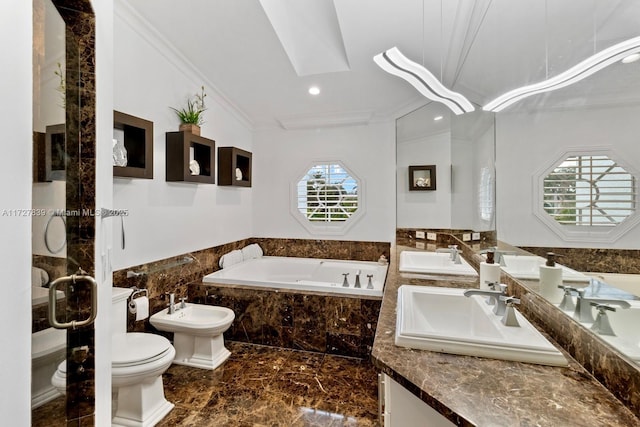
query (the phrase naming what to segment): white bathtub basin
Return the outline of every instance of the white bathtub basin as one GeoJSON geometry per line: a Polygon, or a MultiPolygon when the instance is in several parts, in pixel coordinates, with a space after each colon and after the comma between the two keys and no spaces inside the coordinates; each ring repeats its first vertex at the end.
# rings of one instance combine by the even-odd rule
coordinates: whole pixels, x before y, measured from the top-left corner
{"type": "MultiPolygon", "coordinates": [[[[545,264],[546,259],[542,257],[533,255],[503,255],[506,266],[501,266],[502,270],[514,277],[520,279],[539,280],[539,267],[545,264]]],[[[575,282],[583,282],[585,286],[588,285],[589,277],[575,270],[569,268],[560,264],[555,264],[563,268],[562,281],[575,282]]]]}
{"type": "Polygon", "coordinates": [[[452,261],[449,253],[410,251],[402,251],[400,254],[399,268],[400,272],[413,273],[439,274],[473,276],[477,277],[478,275],[475,269],[468,264],[464,259],[460,257],[461,264],[457,264],[452,261]]]}
{"type": "Polygon", "coordinates": [[[464,297],[464,289],[403,285],[399,287],[395,343],[399,346],[445,353],[484,357],[556,366],[567,366],[567,361],[561,352],[557,349],[516,310],[516,316],[521,327],[509,327],[501,324],[501,316],[496,316],[492,311],[492,307],[486,304],[486,297],[480,296],[464,297]]]}

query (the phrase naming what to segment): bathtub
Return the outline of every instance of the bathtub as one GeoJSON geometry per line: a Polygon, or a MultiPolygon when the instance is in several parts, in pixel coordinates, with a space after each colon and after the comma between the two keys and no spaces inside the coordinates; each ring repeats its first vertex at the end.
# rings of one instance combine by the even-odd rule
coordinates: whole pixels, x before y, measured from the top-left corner
{"type": "Polygon", "coordinates": [[[52,328],[48,328],[37,332],[32,333],[32,388],[31,392],[32,400],[32,408],[36,408],[52,400],[61,394],[51,385],[51,377],[56,371],[58,364],[66,358],[66,330],[61,330],[52,328]]]}
{"type": "Polygon", "coordinates": [[[605,273],[597,272],[585,272],[584,274],[595,278],[609,285],[634,295],[640,298],[640,274],[605,273]]]}
{"type": "Polygon", "coordinates": [[[247,260],[207,275],[203,279],[203,283],[212,283],[238,285],[328,293],[381,297],[386,277],[388,265],[375,262],[286,257],[265,256],[258,258],[247,260]],[[354,288],[355,277],[359,271],[361,288],[354,288]],[[343,287],[344,273],[348,273],[349,287],[343,287]],[[368,275],[372,275],[372,281],[373,289],[367,289],[368,281],[368,275]]]}

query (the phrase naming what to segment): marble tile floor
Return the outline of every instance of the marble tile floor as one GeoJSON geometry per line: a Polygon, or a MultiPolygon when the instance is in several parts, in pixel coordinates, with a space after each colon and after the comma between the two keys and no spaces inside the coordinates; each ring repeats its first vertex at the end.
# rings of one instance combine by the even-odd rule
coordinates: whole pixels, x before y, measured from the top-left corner
{"type": "MultiPolygon", "coordinates": [[[[290,426],[338,427],[347,426],[378,426],[378,400],[377,374],[369,361],[357,359],[235,342],[226,342],[232,354],[225,364],[213,372],[173,364],[164,375],[165,395],[169,401],[175,403],[175,408],[156,426],[160,427],[189,426],[200,427],[229,426],[233,427],[290,426]]],[[[64,410],[64,400],[60,397],[35,411],[33,426],[55,427],[51,416],[64,410]],[[37,423],[41,417],[46,423],[37,423]]]]}

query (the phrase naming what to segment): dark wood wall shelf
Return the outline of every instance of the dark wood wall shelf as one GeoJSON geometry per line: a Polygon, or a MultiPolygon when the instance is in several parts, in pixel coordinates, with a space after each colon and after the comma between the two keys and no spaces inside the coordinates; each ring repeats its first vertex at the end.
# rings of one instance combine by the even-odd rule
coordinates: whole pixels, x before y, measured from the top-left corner
{"type": "Polygon", "coordinates": [[[124,140],[124,145],[127,151],[127,166],[113,166],[113,177],[121,177],[153,179],[153,122],[120,112],[114,110],[114,139],[117,133],[124,140]]]}
{"type": "Polygon", "coordinates": [[[214,171],[215,163],[215,141],[196,135],[187,132],[179,131],[177,132],[166,132],[166,181],[173,182],[181,181],[186,182],[204,183],[215,184],[215,179],[214,171]],[[193,159],[197,162],[200,170],[199,174],[193,175],[190,169],[190,163],[193,159]]]}
{"type": "Polygon", "coordinates": [[[252,183],[252,153],[235,147],[218,147],[218,185],[225,186],[234,186],[251,187],[252,183]]]}

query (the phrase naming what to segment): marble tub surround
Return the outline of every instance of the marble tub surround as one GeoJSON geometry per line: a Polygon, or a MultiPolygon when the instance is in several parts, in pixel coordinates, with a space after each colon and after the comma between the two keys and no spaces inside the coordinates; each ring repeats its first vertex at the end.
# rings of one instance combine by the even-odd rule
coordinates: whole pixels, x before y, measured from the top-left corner
{"type": "Polygon", "coordinates": [[[583,248],[538,247],[521,247],[521,249],[534,254],[545,257],[547,252],[553,252],[562,256],[558,260],[558,262],[571,268],[578,271],[636,274],[640,274],[640,264],[637,259],[640,259],[640,250],[628,249],[583,248]]]}
{"type": "Polygon", "coordinates": [[[366,298],[274,289],[250,288],[243,286],[194,283],[189,286],[189,297],[193,302],[227,307],[232,309],[236,316],[231,327],[225,334],[226,339],[243,342],[362,358],[367,357],[371,352],[380,306],[380,298],[366,298]]]}
{"type": "MultiPolygon", "coordinates": [[[[396,347],[394,341],[396,318],[397,288],[407,282],[397,273],[397,254],[410,248],[397,246],[393,252],[372,353],[373,366],[384,372],[457,425],[466,426],[516,426],[529,425],[552,426],[587,425],[627,426],[640,424],[640,420],[624,405],[563,350],[569,361],[569,367],[563,368],[466,356],[460,356],[396,347]]],[[[436,279],[429,285],[455,287],[460,287],[459,283],[436,279]]],[[[514,292],[516,284],[509,282],[509,291],[514,292]]],[[[542,331],[553,343],[554,337],[542,331]]],[[[469,260],[462,246],[464,256],[469,260]]],[[[524,306],[529,300],[525,298],[524,306]]],[[[520,310],[526,315],[526,310],[520,310]]]]}
{"type": "MultiPolygon", "coordinates": [[[[169,302],[165,301],[167,293],[174,293],[176,298],[185,297],[192,298],[188,293],[187,284],[200,282],[205,275],[220,269],[219,264],[220,257],[233,250],[241,249],[246,246],[255,243],[260,244],[265,256],[284,256],[318,258],[375,261],[383,254],[389,259],[391,244],[386,242],[293,239],[272,238],[248,238],[200,250],[178,255],[168,258],[119,270],[113,273],[113,284],[118,287],[135,287],[148,289],[150,302],[150,313],[154,313],[166,307],[169,302]],[[190,257],[195,261],[169,268],[163,268],[178,264],[186,257],[190,257]],[[144,273],[133,277],[127,277],[127,272],[144,273]]],[[[147,320],[136,322],[133,315],[129,315],[129,331],[153,331],[147,320]]]]}

